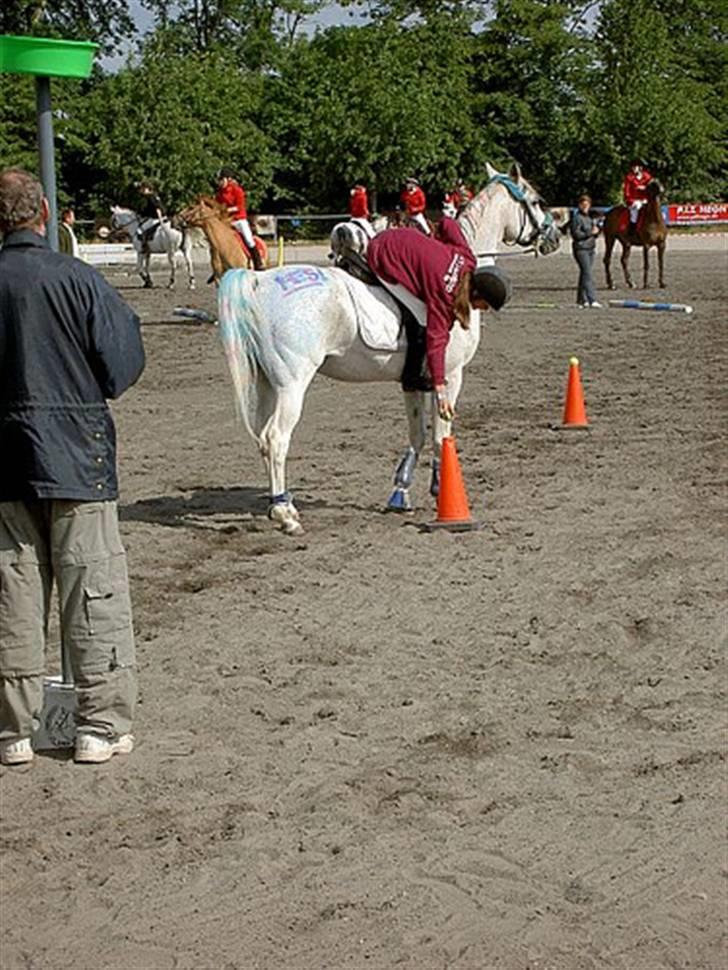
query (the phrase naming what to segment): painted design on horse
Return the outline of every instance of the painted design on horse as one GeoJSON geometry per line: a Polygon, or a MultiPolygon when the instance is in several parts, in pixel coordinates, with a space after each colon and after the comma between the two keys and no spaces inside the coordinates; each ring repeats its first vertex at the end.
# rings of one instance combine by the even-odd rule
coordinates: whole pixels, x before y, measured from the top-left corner
{"type": "Polygon", "coordinates": [[[321,270],[314,267],[306,266],[282,272],[277,273],[276,278],[276,282],[281,289],[283,294],[287,296],[312,286],[321,286],[325,284],[325,279],[321,270]]]}
{"type": "MultiPolygon", "coordinates": [[[[179,218],[185,225],[199,227],[204,233],[209,245],[212,271],[214,279],[218,282],[226,270],[236,268],[252,268],[252,260],[247,247],[240,234],[232,227],[232,218],[225,208],[212,197],[201,195],[197,201],[180,212],[179,218]]],[[[264,266],[267,265],[268,253],[266,245],[260,237],[254,235],[254,240],[264,266]]]]}
{"type": "Polygon", "coordinates": [[[637,226],[630,226],[628,206],[621,205],[613,207],[606,215],[604,225],[605,248],[604,261],[606,276],[606,284],[609,289],[615,289],[611,272],[611,257],[615,243],[618,239],[622,246],[621,263],[626,285],[631,288],[635,286],[629,272],[629,259],[632,246],[643,247],[643,287],[648,288],[649,268],[649,249],[656,246],[658,257],[659,287],[665,288],[664,269],[664,257],[668,231],[663,216],[661,199],[663,192],[663,188],[657,179],[652,179],[647,186],[648,200],[642,208],[637,226]]]}
{"type": "Polygon", "coordinates": [[[150,256],[158,254],[166,255],[170,269],[170,277],[168,288],[174,288],[176,277],[176,255],[182,253],[187,271],[189,289],[196,289],[192,255],[193,241],[189,234],[173,227],[167,220],[158,226],[151,240],[144,245],[137,232],[143,220],[139,214],[132,210],[117,206],[112,206],[111,226],[113,230],[125,232],[136,250],[137,262],[136,267],[145,287],[150,288],[154,285],[149,270],[150,256]]]}
{"type": "MultiPolygon", "coordinates": [[[[258,273],[237,270],[224,274],[218,295],[219,329],[233,381],[238,409],[246,428],[258,444],[269,476],[270,500],[269,516],[289,535],[303,532],[298,512],[286,486],[286,460],[292,434],[300,418],[306,390],[317,373],[346,382],[399,382],[404,364],[405,348],[398,308],[385,287],[368,285],[337,268],[291,267],[285,273],[315,274],[321,285],[283,291],[278,270],[258,273]],[[360,317],[379,322],[383,333],[394,334],[394,347],[384,338],[376,348],[364,342],[360,333],[360,317]]],[[[536,246],[544,255],[558,249],[560,233],[537,193],[514,167],[507,177],[489,168],[490,182],[465,208],[458,220],[474,253],[495,253],[500,245],[536,246]]],[[[404,392],[410,442],[395,472],[395,488],[388,507],[398,510],[411,509],[409,494],[417,461],[425,445],[427,413],[432,410],[433,463],[430,493],[437,494],[439,483],[439,457],[442,438],[450,433],[451,423],[443,421],[421,392],[404,392]]],[[[472,311],[469,329],[453,326],[445,358],[449,400],[455,405],[462,385],[463,369],[476,352],[480,335],[480,312],[472,311]]]]}

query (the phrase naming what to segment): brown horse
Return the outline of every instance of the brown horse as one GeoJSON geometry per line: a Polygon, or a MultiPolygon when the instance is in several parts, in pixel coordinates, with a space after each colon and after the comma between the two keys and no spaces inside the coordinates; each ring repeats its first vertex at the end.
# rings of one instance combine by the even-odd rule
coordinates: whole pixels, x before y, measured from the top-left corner
{"type": "Polygon", "coordinates": [[[647,186],[648,200],[641,211],[636,227],[629,224],[627,207],[623,205],[615,206],[607,213],[604,224],[605,249],[604,262],[608,289],[614,289],[610,266],[612,252],[616,239],[620,241],[622,248],[621,262],[627,287],[633,288],[634,284],[630,276],[628,262],[632,246],[641,246],[643,250],[643,287],[647,289],[649,269],[649,248],[656,246],[658,254],[659,286],[664,289],[664,257],[667,235],[667,228],[663,217],[661,203],[662,187],[657,179],[652,179],[647,186]],[[626,220],[627,224],[626,230],[622,228],[626,220]]]}
{"type": "MultiPolygon", "coordinates": [[[[187,225],[200,227],[206,236],[210,249],[212,272],[217,282],[226,270],[233,268],[253,269],[253,265],[249,252],[238,232],[232,227],[232,219],[226,208],[212,197],[203,195],[194,203],[179,213],[179,219],[187,225]]],[[[263,240],[255,235],[254,239],[264,266],[267,265],[267,248],[263,240]]]]}

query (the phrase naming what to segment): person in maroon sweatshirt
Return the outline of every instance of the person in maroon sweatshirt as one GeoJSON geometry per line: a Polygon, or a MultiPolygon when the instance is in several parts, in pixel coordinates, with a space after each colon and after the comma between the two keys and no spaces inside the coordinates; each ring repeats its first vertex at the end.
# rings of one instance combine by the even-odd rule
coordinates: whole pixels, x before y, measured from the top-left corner
{"type": "Polygon", "coordinates": [[[445,374],[445,355],[451,329],[456,319],[465,328],[469,327],[470,309],[499,309],[510,299],[511,285],[507,276],[494,266],[476,268],[476,259],[457,222],[445,216],[439,226],[438,240],[413,229],[391,229],[378,234],[368,245],[367,260],[372,271],[386,284],[400,284],[426,306],[426,325],[424,342],[421,329],[410,312],[404,315],[407,334],[407,353],[402,376],[403,390],[430,390],[430,385],[422,380],[422,363],[426,352],[429,373],[436,393],[439,413],[444,420],[451,420],[454,412],[447,396],[445,374]]]}

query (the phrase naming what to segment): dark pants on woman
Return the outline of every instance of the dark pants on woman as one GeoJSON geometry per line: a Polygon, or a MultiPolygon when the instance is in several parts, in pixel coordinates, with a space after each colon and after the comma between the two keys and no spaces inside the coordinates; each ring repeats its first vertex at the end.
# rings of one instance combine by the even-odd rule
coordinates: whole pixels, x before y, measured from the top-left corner
{"type": "Polygon", "coordinates": [[[596,301],[596,294],[593,277],[593,267],[595,252],[595,248],[585,249],[578,249],[574,247],[573,252],[574,257],[579,267],[579,276],[577,292],[577,303],[581,305],[587,305],[596,301]]]}

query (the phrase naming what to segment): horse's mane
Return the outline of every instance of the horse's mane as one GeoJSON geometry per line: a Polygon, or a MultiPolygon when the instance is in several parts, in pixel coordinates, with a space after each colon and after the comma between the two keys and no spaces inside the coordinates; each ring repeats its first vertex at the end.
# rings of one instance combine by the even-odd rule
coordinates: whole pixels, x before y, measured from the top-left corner
{"type": "Polygon", "coordinates": [[[489,179],[485,186],[468,202],[458,217],[464,224],[465,231],[471,230],[475,231],[481,220],[486,206],[501,184],[498,178],[500,177],[509,179],[520,187],[524,193],[533,195],[542,202],[538,189],[519,172],[517,176],[507,173],[500,173],[493,170],[494,174],[489,179]]]}
{"type": "Polygon", "coordinates": [[[197,204],[211,210],[212,214],[224,221],[231,223],[232,219],[226,207],[215,199],[213,196],[205,195],[200,195],[198,199],[197,204]]]}

